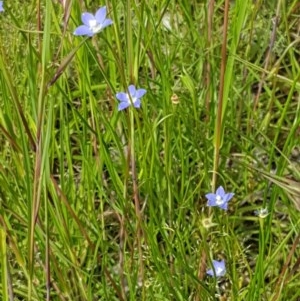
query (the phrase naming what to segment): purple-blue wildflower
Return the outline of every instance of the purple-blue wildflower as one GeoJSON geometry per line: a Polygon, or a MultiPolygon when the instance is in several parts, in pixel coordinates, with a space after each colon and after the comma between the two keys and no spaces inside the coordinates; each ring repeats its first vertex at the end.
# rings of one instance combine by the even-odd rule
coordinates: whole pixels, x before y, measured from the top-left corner
{"type": "Polygon", "coordinates": [[[128,92],[130,93],[124,92],[120,92],[116,94],[116,98],[120,101],[120,103],[118,107],[118,111],[119,111],[123,110],[131,105],[132,105],[136,108],[140,108],[141,103],[140,98],[144,96],[144,95],[147,91],[144,89],[138,89],[138,91],[134,85],[130,85],[128,88],[128,92]]]}
{"type": "Polygon", "coordinates": [[[84,25],[80,25],[80,26],[76,28],[73,34],[79,36],[83,36],[85,35],[91,37],[113,23],[111,19],[106,18],[106,6],[105,6],[98,9],[95,15],[92,14],[87,12],[82,13],[82,14],[81,18],[84,25]]]}
{"type": "Polygon", "coordinates": [[[207,270],[207,274],[214,277],[219,277],[224,276],[226,272],[225,261],[223,260],[218,261],[216,260],[212,260],[212,263],[214,268],[212,269],[207,270]]]}
{"type": "Polygon", "coordinates": [[[4,10],[3,5],[3,1],[0,1],[0,12],[3,12],[4,10]]]}
{"type": "Polygon", "coordinates": [[[206,199],[207,197],[208,201],[207,205],[210,206],[217,206],[224,210],[227,210],[229,201],[234,195],[234,193],[225,193],[225,191],[223,187],[221,186],[217,189],[216,193],[210,193],[206,194],[206,199]]]}

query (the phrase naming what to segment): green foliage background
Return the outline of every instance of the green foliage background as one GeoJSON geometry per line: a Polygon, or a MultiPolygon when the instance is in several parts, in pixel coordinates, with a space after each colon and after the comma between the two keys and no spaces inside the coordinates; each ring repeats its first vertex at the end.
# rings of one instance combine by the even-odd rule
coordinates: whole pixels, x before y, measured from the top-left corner
{"type": "Polygon", "coordinates": [[[298,0],[260,1],[241,0],[229,1],[164,0],[134,1],[43,1],[4,1],[4,11],[0,15],[0,217],[1,287],[3,300],[277,300],[299,300],[299,211],[300,205],[299,164],[300,160],[299,131],[300,50],[299,23],[300,8],[298,0]],[[80,16],[83,11],[95,12],[102,5],[107,5],[108,15],[115,23],[90,39],[73,35],[74,29],[81,24],[80,16]],[[126,90],[130,83],[147,90],[139,110],[131,108],[118,113],[115,93],[126,90]],[[207,208],[205,195],[221,185],[235,196],[226,212],[216,208],[207,208]],[[227,274],[217,280],[204,274],[213,259],[225,259],[227,274]],[[269,215],[260,219],[253,211],[268,207],[269,215]],[[229,21],[227,27],[223,22],[227,12],[229,21]],[[226,46],[226,57],[222,56],[222,45],[226,46]],[[222,65],[225,72],[222,81],[222,65]]]}

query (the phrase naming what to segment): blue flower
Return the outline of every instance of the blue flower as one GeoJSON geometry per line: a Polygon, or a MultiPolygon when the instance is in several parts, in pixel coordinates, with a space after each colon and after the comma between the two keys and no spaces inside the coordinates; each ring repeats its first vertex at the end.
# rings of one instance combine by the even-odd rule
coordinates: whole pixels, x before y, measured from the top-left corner
{"type": "Polygon", "coordinates": [[[232,193],[225,193],[224,189],[221,185],[217,190],[216,193],[210,193],[206,194],[206,199],[207,197],[208,201],[207,205],[210,206],[217,206],[224,210],[227,210],[229,200],[235,195],[232,193]]]}
{"type": "Polygon", "coordinates": [[[3,1],[0,1],[0,12],[3,12],[4,10],[3,5],[3,1]]]}
{"type": "Polygon", "coordinates": [[[134,85],[130,85],[128,88],[128,90],[129,94],[125,92],[120,92],[116,94],[116,98],[120,101],[120,103],[118,107],[118,111],[120,111],[128,107],[132,104],[135,108],[140,108],[141,103],[140,98],[144,96],[144,95],[147,91],[144,89],[140,89],[136,90],[136,88],[134,85]]]}
{"type": "Polygon", "coordinates": [[[219,277],[224,276],[226,272],[225,261],[223,260],[219,261],[215,260],[212,260],[212,263],[214,268],[212,269],[207,270],[207,274],[214,277],[219,277]]]}
{"type": "Polygon", "coordinates": [[[107,19],[106,16],[106,6],[104,6],[97,10],[96,14],[94,15],[90,13],[86,12],[82,14],[81,18],[84,25],[82,25],[76,28],[74,32],[74,35],[80,36],[84,36],[85,35],[91,37],[113,23],[111,19],[107,19]]]}

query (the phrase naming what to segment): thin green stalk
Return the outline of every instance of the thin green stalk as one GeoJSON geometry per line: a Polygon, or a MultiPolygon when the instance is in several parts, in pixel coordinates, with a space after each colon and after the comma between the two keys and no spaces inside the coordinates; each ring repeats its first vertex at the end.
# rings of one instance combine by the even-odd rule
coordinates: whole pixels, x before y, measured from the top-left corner
{"type": "Polygon", "coordinates": [[[7,258],[6,239],[6,234],[4,230],[5,229],[0,228],[0,254],[1,270],[2,278],[1,276],[2,288],[2,295],[3,301],[9,301],[8,290],[8,276],[7,278],[9,271],[8,272],[7,258]]]}
{"type": "MultiPolygon", "coordinates": [[[[210,0],[207,6],[207,47],[209,50],[207,54],[207,60],[205,64],[206,66],[206,80],[205,78],[206,84],[206,96],[205,100],[206,114],[207,112],[206,119],[207,123],[209,123],[209,119],[210,103],[212,95],[213,95],[212,90],[211,81],[212,61],[213,57],[212,52],[212,43],[213,25],[213,21],[215,1],[214,0],[210,0]]],[[[207,254],[205,250],[203,250],[201,245],[199,249],[200,256],[197,275],[200,280],[204,279],[207,265],[207,254]]],[[[199,284],[198,288],[198,292],[195,301],[201,301],[201,288],[199,284]]],[[[205,228],[202,232],[203,241],[206,241],[207,232],[205,228]]]]}
{"type": "MultiPolygon", "coordinates": [[[[50,38],[51,18],[51,13],[46,14],[44,27],[42,51],[41,56],[41,70],[39,91],[37,117],[37,133],[36,152],[34,172],[34,181],[33,194],[31,218],[30,223],[28,257],[29,255],[29,270],[30,280],[28,284],[28,300],[30,301],[32,297],[32,290],[34,271],[34,244],[35,240],[34,235],[41,199],[43,179],[45,162],[46,157],[44,152],[46,151],[43,144],[43,131],[45,112],[45,96],[46,86],[45,82],[46,72],[46,67],[49,61],[50,38]]],[[[51,11],[51,1],[47,0],[46,3],[46,11],[51,11]]],[[[38,14],[38,19],[40,18],[38,14]]]]}
{"type": "Polygon", "coordinates": [[[221,146],[223,121],[223,116],[224,96],[225,74],[227,58],[227,44],[228,24],[229,6],[230,0],[225,0],[224,16],[223,29],[223,38],[222,42],[221,61],[220,82],[218,102],[217,105],[217,115],[215,123],[214,144],[214,161],[213,170],[212,187],[212,191],[215,191],[216,187],[217,178],[217,174],[219,166],[219,154],[221,146]]]}
{"type": "Polygon", "coordinates": [[[138,262],[139,270],[139,278],[140,276],[143,284],[144,280],[144,265],[143,261],[142,242],[143,233],[142,228],[142,220],[139,195],[138,184],[135,155],[135,131],[134,114],[133,110],[130,110],[129,115],[130,113],[130,146],[131,156],[130,160],[132,177],[133,185],[133,194],[135,206],[135,211],[137,222],[136,230],[137,234],[137,241],[139,256],[139,264],[138,262]]]}
{"type": "Polygon", "coordinates": [[[126,3],[126,24],[127,42],[126,40],[127,46],[127,64],[129,80],[130,83],[135,83],[137,79],[138,78],[134,78],[134,55],[133,50],[134,52],[133,39],[132,19],[132,12],[131,14],[132,7],[131,0],[127,0],[126,3]]]}

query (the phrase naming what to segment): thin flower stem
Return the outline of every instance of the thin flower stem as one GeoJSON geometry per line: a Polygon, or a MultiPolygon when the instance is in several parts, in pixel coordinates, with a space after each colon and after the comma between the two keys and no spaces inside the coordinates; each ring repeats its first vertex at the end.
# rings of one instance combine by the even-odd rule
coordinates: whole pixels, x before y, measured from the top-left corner
{"type": "Polygon", "coordinates": [[[227,38],[228,24],[229,4],[229,0],[225,0],[224,18],[223,29],[223,39],[221,56],[222,56],[221,64],[220,83],[219,95],[218,99],[217,108],[217,117],[215,129],[215,137],[214,160],[213,172],[212,185],[212,190],[214,191],[216,187],[217,175],[218,168],[219,162],[219,155],[221,144],[222,122],[223,100],[224,100],[223,96],[224,88],[225,72],[226,68],[227,54],[226,52],[227,48],[227,38]]]}
{"type": "MultiPolygon", "coordinates": [[[[211,89],[211,63],[212,55],[211,46],[213,27],[213,20],[215,0],[210,0],[207,7],[207,46],[209,50],[207,55],[206,68],[206,83],[207,92],[205,101],[206,113],[207,111],[206,120],[209,124],[209,116],[211,96],[212,96],[211,89]]],[[[203,248],[202,251],[200,249],[200,256],[197,275],[200,281],[204,279],[207,266],[207,253],[203,248]]],[[[201,301],[201,287],[199,284],[196,298],[195,296],[195,301],[201,301]]],[[[211,215],[211,209],[209,206],[209,215],[211,215]]]]}
{"type": "MultiPolygon", "coordinates": [[[[227,36],[228,24],[229,4],[229,0],[225,0],[224,19],[223,29],[223,33],[222,56],[221,67],[220,82],[219,97],[217,107],[217,117],[215,129],[215,137],[214,160],[213,170],[212,187],[212,191],[215,191],[216,187],[218,166],[219,164],[219,153],[221,144],[222,122],[223,99],[224,85],[225,75],[227,56],[226,52],[227,46],[227,36]]],[[[207,254],[205,250],[202,250],[198,270],[198,276],[199,280],[203,280],[207,264],[207,254]]],[[[213,13],[213,2],[211,2],[209,6],[209,18],[208,30],[211,30],[211,24],[212,20],[210,18],[212,18],[211,14],[213,13]]],[[[201,287],[199,287],[197,295],[195,299],[197,301],[201,300],[201,293],[200,291],[201,287]]],[[[212,212],[211,208],[209,208],[209,216],[211,216],[212,212]]]]}
{"type": "MultiPolygon", "coordinates": [[[[125,212],[122,212],[124,213],[119,217],[120,223],[120,229],[119,234],[120,238],[119,245],[119,265],[120,279],[121,291],[120,293],[122,297],[122,299],[125,299],[126,288],[125,290],[126,284],[124,270],[124,256],[125,236],[125,212]]],[[[126,210],[126,208],[125,207],[124,211],[126,210]]]]}
{"type": "Polygon", "coordinates": [[[127,52],[128,60],[127,62],[129,70],[129,78],[131,83],[133,83],[135,79],[134,79],[133,60],[133,48],[132,29],[132,21],[131,14],[132,4],[130,0],[128,0],[127,3],[127,20],[126,24],[127,40],[127,52]]]}
{"type": "Polygon", "coordinates": [[[141,222],[141,212],[139,200],[139,194],[137,181],[136,170],[135,156],[135,152],[134,127],[134,112],[132,108],[130,111],[130,115],[131,137],[131,155],[130,160],[131,170],[133,185],[133,193],[135,206],[135,210],[137,221],[136,232],[137,230],[137,239],[139,258],[139,266],[140,268],[139,275],[142,281],[143,279],[143,257],[141,245],[142,243],[142,235],[143,237],[141,222]]]}

